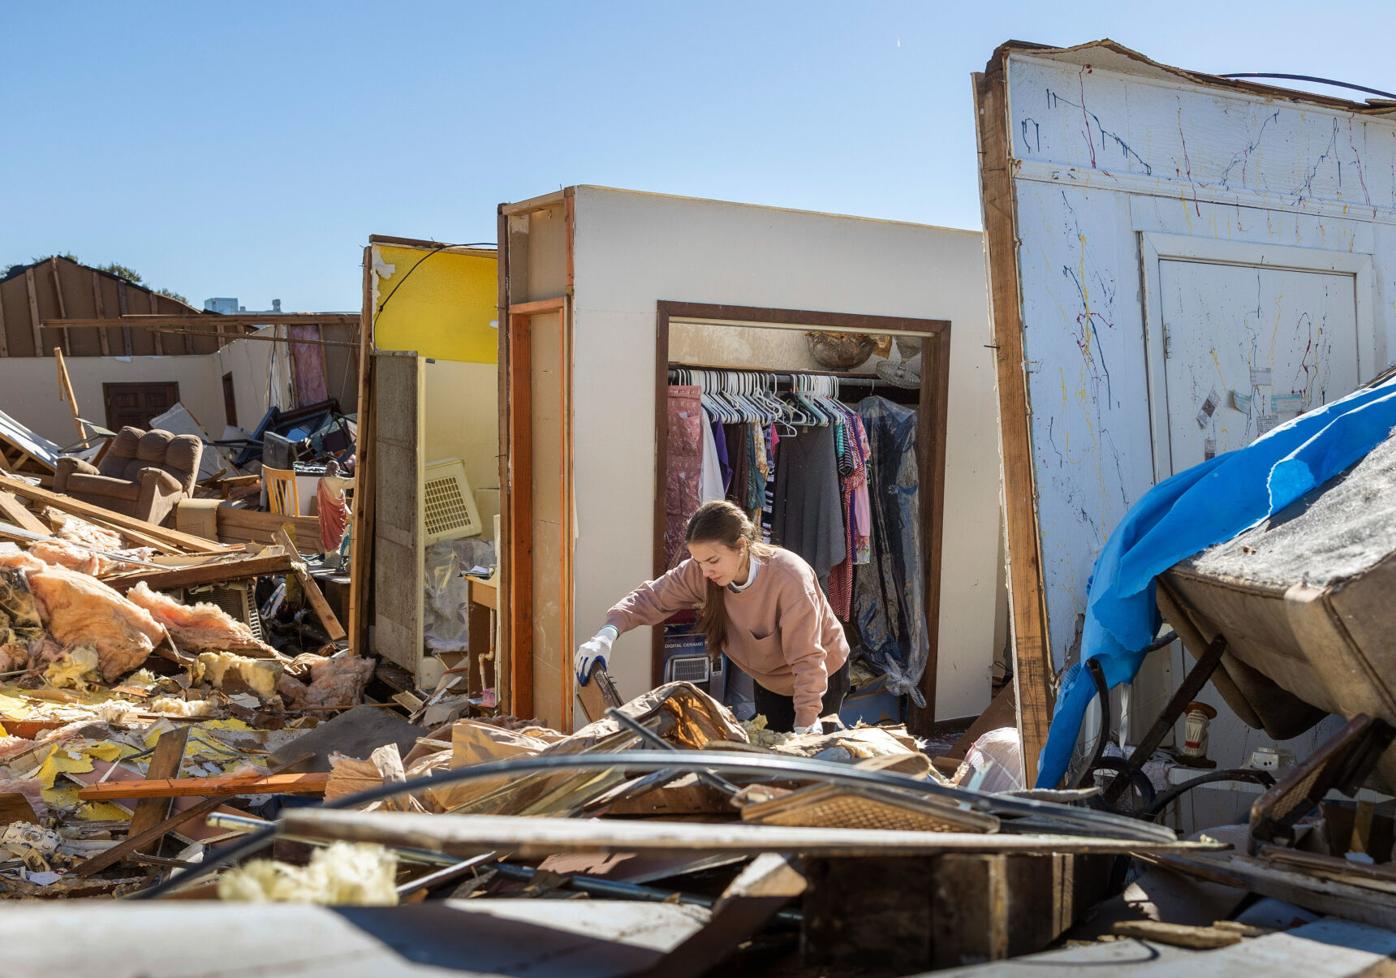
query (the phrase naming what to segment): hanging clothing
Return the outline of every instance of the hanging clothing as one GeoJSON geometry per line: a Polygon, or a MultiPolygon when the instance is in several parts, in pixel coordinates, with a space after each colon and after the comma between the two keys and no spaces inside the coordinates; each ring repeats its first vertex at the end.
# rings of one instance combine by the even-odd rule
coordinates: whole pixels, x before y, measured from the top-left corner
{"type": "Polygon", "coordinates": [[[834,426],[802,428],[797,436],[780,439],[773,510],[772,542],[796,552],[809,563],[827,594],[830,570],[845,559],[847,551],[835,447],[834,426]]]}
{"type": "Polygon", "coordinates": [[[861,490],[866,507],[866,441],[860,420],[856,414],[841,404],[834,404],[840,422],[836,435],[841,501],[841,512],[844,518],[846,553],[845,559],[830,571],[829,584],[829,598],[837,617],[845,621],[851,617],[852,609],[854,565],[868,562],[868,551],[866,531],[860,540],[856,526],[854,496],[861,490]]]}
{"type": "Polygon", "coordinates": [[[763,542],[772,542],[772,527],[774,515],[774,505],[777,464],[776,458],[780,437],[774,425],[764,428],[764,442],[767,461],[767,477],[763,488],[761,528],[763,542]]]}
{"type": "Polygon", "coordinates": [[[721,467],[712,426],[704,416],[701,425],[702,452],[700,470],[699,504],[725,498],[721,467]]]}
{"type": "Polygon", "coordinates": [[[700,390],[697,386],[673,385],[668,387],[667,412],[667,455],[664,492],[666,518],[664,544],[669,566],[674,566],[688,556],[684,541],[687,521],[700,504],[700,486],[703,451],[702,431],[706,426],[706,417],[700,405],[700,390]]]}
{"type": "Polygon", "coordinates": [[[890,692],[908,695],[919,708],[926,705],[918,686],[929,657],[929,639],[926,630],[919,516],[919,476],[916,441],[917,411],[876,396],[864,399],[857,407],[871,447],[870,484],[871,562],[855,569],[853,612],[870,662],[887,675],[890,692]]]}
{"type": "Polygon", "coordinates": [[[724,424],[716,418],[711,418],[710,423],[719,470],[723,496],[718,498],[724,498],[730,485],[733,470],[730,461],[724,424]]]}

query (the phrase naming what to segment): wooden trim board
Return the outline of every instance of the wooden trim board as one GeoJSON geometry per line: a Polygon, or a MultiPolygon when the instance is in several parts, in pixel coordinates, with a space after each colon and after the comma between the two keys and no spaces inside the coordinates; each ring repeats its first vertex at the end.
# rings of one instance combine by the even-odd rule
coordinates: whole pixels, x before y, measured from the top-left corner
{"type": "Polygon", "coordinates": [[[1009,147],[1010,133],[1006,86],[1007,53],[1001,50],[974,82],[982,210],[988,263],[991,325],[996,364],[999,403],[1009,598],[1018,727],[1021,739],[1026,783],[1033,784],[1051,718],[1054,700],[1054,669],[1047,628],[1046,592],[1043,578],[1021,318],[1016,211],[1009,147]]]}

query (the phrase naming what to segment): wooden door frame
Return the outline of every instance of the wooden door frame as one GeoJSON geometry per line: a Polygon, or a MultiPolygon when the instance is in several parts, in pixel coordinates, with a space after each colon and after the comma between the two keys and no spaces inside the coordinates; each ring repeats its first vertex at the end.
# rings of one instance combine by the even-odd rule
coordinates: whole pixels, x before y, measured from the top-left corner
{"type": "Polygon", "coordinates": [[[534,671],[533,518],[532,331],[535,317],[551,314],[559,316],[561,371],[560,477],[561,495],[560,637],[566,646],[563,650],[561,705],[563,714],[558,720],[558,729],[571,730],[574,693],[569,651],[573,632],[573,547],[572,354],[570,302],[566,296],[514,304],[508,307],[507,413],[508,440],[507,449],[507,571],[504,585],[508,592],[510,709],[516,716],[526,717],[534,715],[533,688],[534,671]]]}
{"type": "MultiPolygon", "coordinates": [[[[655,396],[655,484],[653,559],[656,578],[667,570],[664,536],[666,513],[664,488],[667,463],[667,396],[671,324],[675,321],[727,326],[833,330],[881,334],[913,333],[923,336],[922,355],[923,370],[917,410],[918,475],[920,488],[918,518],[921,526],[925,611],[929,656],[919,687],[927,703],[926,709],[913,708],[907,724],[912,733],[929,734],[935,722],[936,682],[941,583],[951,323],[944,320],[661,300],[657,304],[655,396]]],[[[652,683],[661,682],[664,656],[662,630],[655,627],[652,645],[652,683]]]]}

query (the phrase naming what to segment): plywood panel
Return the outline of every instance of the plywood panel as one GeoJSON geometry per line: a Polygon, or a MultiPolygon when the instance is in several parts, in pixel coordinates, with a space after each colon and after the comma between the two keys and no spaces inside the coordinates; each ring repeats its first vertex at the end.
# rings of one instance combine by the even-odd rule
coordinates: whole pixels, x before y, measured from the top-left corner
{"type": "Polygon", "coordinates": [[[374,643],[376,652],[416,674],[422,651],[422,545],[420,531],[422,461],[417,442],[420,421],[421,395],[418,358],[414,354],[375,353],[374,415],[376,426],[374,441],[375,516],[374,523],[374,643]]]}

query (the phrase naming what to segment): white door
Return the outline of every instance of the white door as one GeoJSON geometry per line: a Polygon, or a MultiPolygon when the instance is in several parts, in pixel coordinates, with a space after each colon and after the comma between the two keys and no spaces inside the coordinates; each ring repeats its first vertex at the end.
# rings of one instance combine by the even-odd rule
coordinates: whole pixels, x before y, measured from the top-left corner
{"type": "MultiPolygon", "coordinates": [[[[1242,447],[1281,421],[1352,392],[1360,382],[1357,283],[1355,274],[1161,258],[1158,263],[1158,307],[1164,334],[1164,366],[1168,445],[1155,456],[1170,469],[1157,473],[1160,480],[1222,452],[1242,447]]],[[[1219,709],[1210,727],[1209,755],[1222,768],[1243,767],[1256,747],[1277,742],[1242,723],[1210,683],[1197,698],[1219,709]]],[[[1183,829],[1243,818],[1255,796],[1203,789],[1187,793],[1176,816],[1183,829]]],[[[1167,659],[1151,660],[1152,677],[1142,674],[1134,686],[1148,704],[1136,721],[1148,725],[1194,661],[1176,642],[1167,659]]],[[[1329,720],[1319,727],[1279,746],[1305,758],[1331,730],[1329,720]]]]}
{"type": "Polygon", "coordinates": [[[1165,343],[1165,368],[1170,470],[1159,477],[1184,470],[1215,454],[1244,446],[1276,424],[1351,392],[1360,382],[1355,277],[1351,274],[1167,259],[1159,261],[1160,300],[1165,343]]]}

